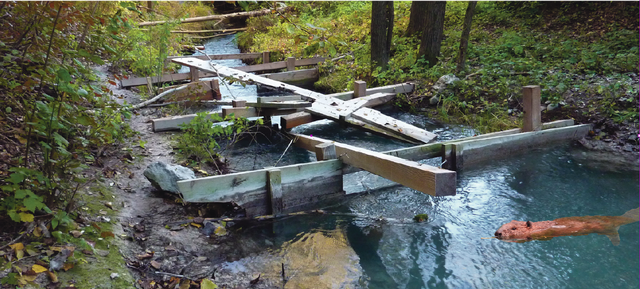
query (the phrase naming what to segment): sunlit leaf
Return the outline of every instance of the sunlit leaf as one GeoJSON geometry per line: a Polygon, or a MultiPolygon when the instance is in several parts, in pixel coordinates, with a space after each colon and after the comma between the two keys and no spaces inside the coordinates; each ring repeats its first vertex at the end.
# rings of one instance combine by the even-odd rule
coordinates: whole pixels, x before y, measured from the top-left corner
{"type": "Polygon", "coordinates": [[[49,270],[46,269],[46,268],[40,265],[36,264],[35,263],[32,267],[32,270],[37,273],[41,273],[49,270]]]}

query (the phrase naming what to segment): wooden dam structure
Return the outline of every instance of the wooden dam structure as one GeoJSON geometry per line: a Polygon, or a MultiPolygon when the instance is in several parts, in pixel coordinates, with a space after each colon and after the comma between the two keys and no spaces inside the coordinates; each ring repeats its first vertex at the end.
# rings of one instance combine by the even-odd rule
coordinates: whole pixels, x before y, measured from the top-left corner
{"type": "MultiPolygon", "coordinates": [[[[232,202],[244,208],[248,216],[275,215],[308,209],[318,202],[335,199],[345,195],[343,187],[343,175],[363,170],[373,173],[396,183],[433,196],[451,196],[456,194],[457,170],[500,157],[522,153],[541,146],[560,141],[579,139],[585,136],[591,129],[591,125],[574,125],[573,120],[563,120],[542,124],[540,120],[540,86],[527,86],[523,88],[525,119],[523,128],[509,130],[442,142],[434,142],[437,136],[432,133],[385,115],[371,108],[389,101],[398,93],[407,93],[413,91],[414,85],[410,83],[367,89],[365,82],[355,82],[355,91],[335,94],[322,94],[270,78],[211,63],[207,60],[191,57],[171,58],[173,62],[189,67],[194,80],[202,75],[231,77],[243,81],[254,83],[290,93],[290,96],[258,98],[257,102],[237,101],[217,101],[218,104],[232,105],[232,108],[223,108],[222,115],[231,114],[248,117],[281,115],[280,129],[287,131],[296,126],[321,119],[328,119],[418,145],[412,147],[383,152],[378,152],[333,141],[305,135],[291,134],[293,145],[315,152],[317,161],[292,165],[179,181],[178,186],[185,202],[232,202]],[[430,166],[416,161],[441,157],[441,167],[430,166]]],[[[179,130],[179,125],[193,119],[195,115],[152,119],[153,131],[179,130]]]]}

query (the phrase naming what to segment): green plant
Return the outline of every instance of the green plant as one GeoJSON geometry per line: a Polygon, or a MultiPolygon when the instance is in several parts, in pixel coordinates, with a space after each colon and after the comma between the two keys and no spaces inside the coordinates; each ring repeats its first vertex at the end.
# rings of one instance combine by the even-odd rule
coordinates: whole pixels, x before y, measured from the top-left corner
{"type": "MultiPolygon", "coordinates": [[[[180,125],[184,133],[177,138],[176,147],[179,156],[185,159],[191,159],[197,161],[203,161],[210,162],[214,164],[219,157],[219,152],[221,148],[219,141],[224,140],[230,145],[238,141],[242,134],[252,128],[252,124],[245,118],[240,117],[236,117],[232,114],[223,118],[217,114],[209,114],[204,112],[198,113],[194,119],[188,123],[180,125]],[[229,122],[225,124],[216,124],[220,122],[229,122]]],[[[258,119],[254,125],[263,125],[262,119],[258,119]]]]}

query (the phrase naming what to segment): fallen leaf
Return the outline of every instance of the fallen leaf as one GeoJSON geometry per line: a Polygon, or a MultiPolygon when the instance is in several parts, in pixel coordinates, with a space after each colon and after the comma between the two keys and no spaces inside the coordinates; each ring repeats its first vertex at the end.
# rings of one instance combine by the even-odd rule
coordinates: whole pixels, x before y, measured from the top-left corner
{"type": "Polygon", "coordinates": [[[227,232],[225,228],[221,226],[220,226],[216,228],[214,232],[215,234],[215,235],[219,236],[223,236],[227,234],[227,232]]]}
{"type": "Polygon", "coordinates": [[[203,226],[201,224],[193,223],[192,221],[191,225],[198,228],[201,228],[203,226]]]}
{"type": "Polygon", "coordinates": [[[74,266],[74,264],[72,263],[65,263],[62,269],[65,271],[69,271],[68,270],[73,268],[74,266]]]}
{"type": "Polygon", "coordinates": [[[158,269],[162,268],[161,267],[161,263],[160,263],[156,261],[151,261],[150,264],[153,268],[158,269]]]}
{"type": "Polygon", "coordinates": [[[208,279],[204,279],[201,281],[200,288],[203,289],[217,289],[218,287],[214,282],[208,279]]]}
{"type": "Polygon", "coordinates": [[[15,244],[9,245],[9,247],[17,251],[19,250],[23,250],[24,249],[24,245],[21,243],[17,243],[15,244]]]}
{"type": "Polygon", "coordinates": [[[137,255],[136,257],[140,260],[148,259],[153,257],[153,253],[144,253],[146,254],[137,255]]]}
{"type": "Polygon", "coordinates": [[[70,233],[70,234],[76,238],[80,237],[84,232],[84,231],[73,230],[68,232],[70,233]]]}
{"type": "Polygon", "coordinates": [[[57,275],[55,273],[48,271],[46,271],[52,283],[58,283],[59,281],[57,275]]]}
{"type": "Polygon", "coordinates": [[[112,232],[106,231],[104,232],[102,232],[101,235],[102,238],[110,237],[115,238],[115,236],[112,232]]]}
{"type": "Polygon", "coordinates": [[[36,227],[33,231],[33,235],[37,237],[41,237],[42,235],[42,229],[40,227],[36,227]]]}
{"type": "Polygon", "coordinates": [[[114,210],[113,209],[113,206],[111,202],[105,202],[104,205],[110,209],[114,210]]]}
{"type": "Polygon", "coordinates": [[[49,270],[46,269],[46,268],[40,265],[35,264],[32,266],[32,270],[37,273],[41,273],[49,270]]]}

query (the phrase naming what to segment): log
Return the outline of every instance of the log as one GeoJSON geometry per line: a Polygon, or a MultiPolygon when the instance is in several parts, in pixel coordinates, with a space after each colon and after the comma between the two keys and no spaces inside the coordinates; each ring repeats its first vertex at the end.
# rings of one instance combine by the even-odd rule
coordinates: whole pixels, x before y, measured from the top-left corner
{"type": "MultiPolygon", "coordinates": [[[[215,20],[220,20],[228,18],[249,17],[264,15],[271,13],[272,9],[264,9],[262,10],[245,12],[241,12],[221,15],[213,15],[197,17],[189,18],[180,21],[180,23],[186,23],[201,22],[215,20]]],[[[153,26],[163,24],[168,21],[152,21],[150,22],[140,22],[137,26],[153,26]]],[[[277,11],[282,12],[286,10],[286,7],[283,7],[276,9],[277,11]]]]}

